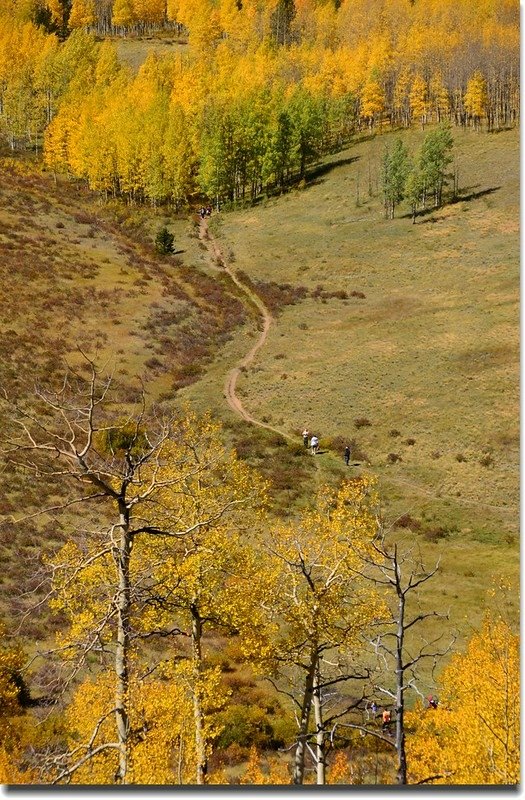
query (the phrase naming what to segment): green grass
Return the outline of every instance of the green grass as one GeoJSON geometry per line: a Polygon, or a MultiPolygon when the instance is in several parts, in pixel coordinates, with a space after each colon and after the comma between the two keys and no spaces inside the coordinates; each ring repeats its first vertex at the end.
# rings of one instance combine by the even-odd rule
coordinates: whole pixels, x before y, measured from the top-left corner
{"type": "MultiPolygon", "coordinates": [[[[272,327],[267,343],[238,383],[239,393],[250,414],[298,437],[304,426],[324,437],[355,438],[369,460],[369,469],[378,475],[387,525],[406,512],[422,521],[424,530],[444,528],[447,537],[434,544],[418,533],[414,536],[430,557],[443,552],[444,575],[429,597],[453,604],[456,619],[478,613],[492,573],[517,574],[519,428],[518,424],[518,257],[518,131],[489,135],[454,130],[456,162],[459,168],[461,200],[423,215],[412,225],[404,207],[393,222],[384,221],[377,185],[380,153],[393,136],[389,133],[364,142],[332,157],[307,186],[252,208],[222,215],[214,220],[224,252],[233,252],[236,266],[254,280],[289,282],[312,291],[321,284],[325,291],[363,292],[365,299],[307,299],[281,310],[272,327]],[[356,428],[355,419],[368,418],[370,426],[356,428]],[[394,464],[388,460],[391,453],[401,456],[394,464]]],[[[234,359],[249,348],[245,331],[234,337],[200,382],[185,390],[186,396],[200,407],[211,407],[228,421],[221,392],[224,375],[234,359]]],[[[329,453],[319,459],[321,475],[340,474],[341,454],[329,453]]],[[[422,140],[423,133],[413,130],[402,135],[413,152],[422,140]]]]}

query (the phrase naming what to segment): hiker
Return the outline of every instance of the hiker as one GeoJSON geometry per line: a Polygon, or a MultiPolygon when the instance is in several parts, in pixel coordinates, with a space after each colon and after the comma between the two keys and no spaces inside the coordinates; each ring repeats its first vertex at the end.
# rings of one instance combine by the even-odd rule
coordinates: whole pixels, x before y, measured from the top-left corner
{"type": "Polygon", "coordinates": [[[200,212],[199,211],[201,219],[204,219],[205,217],[206,212],[204,207],[201,207],[200,212]]]}
{"type": "Polygon", "coordinates": [[[377,704],[374,700],[371,704],[370,709],[372,713],[374,719],[375,719],[377,714],[378,708],[377,704]]]}
{"type": "Polygon", "coordinates": [[[388,730],[391,720],[391,714],[389,710],[385,709],[382,713],[382,727],[383,731],[384,731],[388,730]]]}
{"type": "Polygon", "coordinates": [[[429,708],[437,709],[438,705],[438,703],[437,699],[432,696],[434,695],[430,695],[428,698],[429,708]]]}
{"type": "Polygon", "coordinates": [[[315,455],[318,451],[319,444],[319,440],[317,436],[316,437],[315,435],[311,437],[310,445],[311,447],[311,451],[312,455],[315,455]]]}
{"type": "Polygon", "coordinates": [[[205,212],[208,217],[210,217],[212,213],[212,206],[210,205],[206,207],[205,212]]]}
{"type": "Polygon", "coordinates": [[[302,433],[303,441],[304,445],[307,449],[308,446],[309,438],[309,431],[305,428],[302,433]]]}
{"type": "Polygon", "coordinates": [[[349,446],[348,445],[345,447],[344,454],[344,458],[346,466],[349,466],[350,459],[351,455],[351,451],[349,446]]]}

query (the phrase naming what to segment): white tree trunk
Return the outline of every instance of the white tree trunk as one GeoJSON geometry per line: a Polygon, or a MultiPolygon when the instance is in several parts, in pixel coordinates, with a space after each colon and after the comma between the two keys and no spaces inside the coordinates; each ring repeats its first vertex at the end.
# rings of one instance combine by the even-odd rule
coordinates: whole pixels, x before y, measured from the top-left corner
{"type": "Polygon", "coordinates": [[[309,723],[312,704],[314,681],[318,658],[316,649],[314,650],[305,680],[298,740],[296,748],[294,761],[293,780],[294,784],[302,786],[304,779],[305,757],[309,723]]]}
{"type": "Polygon", "coordinates": [[[313,690],[313,698],[314,716],[316,728],[316,781],[317,785],[325,785],[326,779],[326,761],[324,743],[324,730],[322,712],[322,704],[320,684],[319,665],[317,665],[314,681],[313,690]]]}
{"type": "Polygon", "coordinates": [[[117,639],[115,655],[115,665],[116,687],[115,701],[117,734],[119,747],[119,768],[117,774],[117,781],[125,785],[128,768],[128,748],[129,722],[127,710],[128,706],[129,670],[128,662],[129,656],[130,583],[129,565],[131,546],[131,541],[129,533],[129,517],[127,509],[121,509],[120,516],[120,539],[117,551],[118,592],[117,599],[117,639]]]}

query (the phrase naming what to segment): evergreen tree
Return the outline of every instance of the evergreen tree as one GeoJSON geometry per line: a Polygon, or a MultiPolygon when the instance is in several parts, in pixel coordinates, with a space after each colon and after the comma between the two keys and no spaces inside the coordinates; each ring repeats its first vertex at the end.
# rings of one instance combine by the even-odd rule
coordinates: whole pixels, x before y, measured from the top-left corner
{"type": "Polygon", "coordinates": [[[166,226],[163,226],[158,232],[155,241],[155,245],[158,252],[162,254],[170,254],[174,252],[174,235],[169,232],[166,226]]]}

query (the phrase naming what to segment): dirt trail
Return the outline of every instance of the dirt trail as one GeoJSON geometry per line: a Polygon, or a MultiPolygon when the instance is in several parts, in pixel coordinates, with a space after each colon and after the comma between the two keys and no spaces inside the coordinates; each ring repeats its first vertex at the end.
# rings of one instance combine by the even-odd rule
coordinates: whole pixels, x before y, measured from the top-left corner
{"type": "Polygon", "coordinates": [[[280,430],[253,417],[244,407],[236,392],[237,381],[241,371],[252,363],[256,355],[266,342],[273,319],[268,309],[260,297],[241,281],[236,274],[227,264],[215,238],[209,230],[206,219],[201,219],[199,225],[199,237],[207,246],[214,264],[225,272],[252,304],[256,306],[261,316],[263,326],[259,336],[255,343],[241,361],[228,372],[224,387],[224,394],[230,408],[245,421],[252,424],[279,434],[290,441],[294,441],[294,437],[280,430]]]}
{"type": "MultiPolygon", "coordinates": [[[[224,388],[224,394],[229,406],[236,414],[249,423],[276,433],[291,441],[296,442],[294,437],[276,428],[257,419],[246,411],[236,393],[237,380],[243,368],[248,367],[253,361],[256,355],[266,342],[273,319],[268,309],[260,297],[241,281],[227,264],[214,236],[210,231],[206,219],[200,219],[199,228],[199,237],[206,245],[210,255],[210,259],[216,267],[223,270],[237,286],[251,303],[259,310],[263,324],[262,331],[253,346],[240,362],[229,371],[226,378],[224,388]]],[[[474,505],[497,511],[516,514],[517,509],[506,506],[498,506],[449,495],[442,495],[436,492],[404,479],[388,475],[384,480],[407,486],[417,493],[438,500],[452,500],[460,505],[474,505]]]]}

